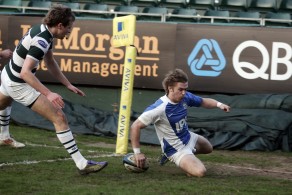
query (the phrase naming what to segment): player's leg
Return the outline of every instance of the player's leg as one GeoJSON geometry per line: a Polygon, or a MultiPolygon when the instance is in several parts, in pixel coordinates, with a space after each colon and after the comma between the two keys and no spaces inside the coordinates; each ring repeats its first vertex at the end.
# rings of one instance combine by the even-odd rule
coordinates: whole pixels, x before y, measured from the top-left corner
{"type": "MultiPolygon", "coordinates": [[[[196,157],[195,155],[191,154],[185,154],[181,159],[179,163],[180,168],[186,172],[187,174],[191,176],[202,177],[205,175],[206,171],[206,169],[204,165],[201,161],[201,160],[196,157]]],[[[191,148],[193,143],[195,145],[194,149],[195,147],[195,154],[207,154],[212,152],[213,150],[213,148],[211,144],[207,139],[202,136],[195,134],[191,133],[192,135],[192,140],[190,141],[189,148],[190,146],[191,148]]]]}
{"type": "Polygon", "coordinates": [[[198,137],[195,147],[195,154],[207,154],[212,152],[213,151],[213,147],[209,141],[207,139],[200,135],[198,135],[198,137]]]}
{"type": "Polygon", "coordinates": [[[17,141],[10,135],[9,128],[10,118],[11,110],[11,106],[8,106],[6,109],[2,110],[0,110],[0,124],[1,128],[0,141],[0,146],[10,146],[14,148],[20,148],[25,147],[25,144],[21,143],[17,141]]]}
{"type": "Polygon", "coordinates": [[[192,152],[193,144],[189,144],[191,145],[188,145],[183,149],[177,152],[169,158],[172,162],[173,162],[185,172],[189,176],[202,177],[205,175],[206,171],[206,169],[204,165],[192,152]]]}
{"type": "Polygon", "coordinates": [[[195,155],[191,154],[185,154],[181,159],[179,163],[179,167],[189,175],[189,176],[202,177],[205,175],[206,171],[206,169],[204,165],[195,155]]]}
{"type": "Polygon", "coordinates": [[[6,90],[5,89],[1,84],[0,89],[0,124],[1,128],[0,141],[0,146],[10,146],[16,148],[21,148],[25,146],[23,143],[18,142],[11,137],[9,131],[9,127],[11,110],[12,98],[11,98],[6,94],[6,90]]]}
{"type": "Polygon", "coordinates": [[[34,103],[31,108],[31,109],[49,120],[54,124],[56,131],[57,136],[60,141],[64,146],[69,154],[70,154],[76,165],[80,171],[81,174],[88,174],[86,173],[96,172],[102,169],[106,166],[107,166],[107,162],[96,162],[89,160],[89,161],[84,158],[78,149],[78,148],[72,133],[68,125],[67,119],[64,113],[61,109],[56,109],[49,101],[45,96],[41,94],[34,103]]]}
{"type": "Polygon", "coordinates": [[[204,165],[201,161],[201,160],[196,157],[193,153],[193,149],[194,149],[196,145],[200,145],[202,141],[203,144],[205,140],[200,137],[199,135],[192,132],[190,132],[191,137],[188,144],[182,149],[177,152],[170,157],[168,158],[173,162],[190,176],[202,177],[206,174],[206,169],[204,165]]]}

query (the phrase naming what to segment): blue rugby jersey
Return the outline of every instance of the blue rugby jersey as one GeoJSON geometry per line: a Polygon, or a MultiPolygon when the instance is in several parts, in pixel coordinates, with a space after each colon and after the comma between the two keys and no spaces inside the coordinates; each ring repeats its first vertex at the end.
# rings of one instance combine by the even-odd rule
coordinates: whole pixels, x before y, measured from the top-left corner
{"type": "Polygon", "coordinates": [[[171,102],[169,98],[165,95],[160,98],[153,104],[146,108],[146,110],[140,115],[139,120],[147,126],[151,124],[154,124],[156,131],[158,137],[161,145],[162,150],[168,157],[172,155],[182,148],[187,145],[190,139],[190,133],[188,129],[187,120],[187,107],[197,107],[201,106],[202,98],[193,94],[189,92],[186,92],[185,96],[179,103],[175,103],[171,102]]]}

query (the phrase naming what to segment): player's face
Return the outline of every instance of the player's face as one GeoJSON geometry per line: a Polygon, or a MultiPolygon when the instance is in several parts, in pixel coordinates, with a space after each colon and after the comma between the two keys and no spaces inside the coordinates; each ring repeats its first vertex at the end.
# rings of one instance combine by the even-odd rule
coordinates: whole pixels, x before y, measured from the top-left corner
{"type": "Polygon", "coordinates": [[[188,82],[185,83],[180,82],[176,83],[173,87],[170,87],[169,92],[169,96],[168,96],[171,100],[172,102],[177,103],[181,101],[185,95],[188,87],[188,82]]]}
{"type": "Polygon", "coordinates": [[[61,22],[58,26],[58,33],[56,38],[61,39],[65,39],[63,38],[68,37],[71,32],[73,26],[73,22],[71,22],[68,26],[64,26],[61,22]]]}

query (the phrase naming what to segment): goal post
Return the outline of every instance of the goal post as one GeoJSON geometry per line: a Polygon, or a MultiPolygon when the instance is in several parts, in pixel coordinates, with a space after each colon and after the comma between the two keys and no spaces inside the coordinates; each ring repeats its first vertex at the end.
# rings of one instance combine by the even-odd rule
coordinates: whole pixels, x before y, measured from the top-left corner
{"type": "Polygon", "coordinates": [[[116,154],[126,154],[128,147],[128,141],[130,125],[131,110],[133,93],[134,75],[136,60],[137,51],[134,45],[134,41],[136,28],[136,17],[133,15],[127,15],[129,16],[115,17],[113,20],[113,30],[112,45],[115,47],[120,47],[124,46],[126,47],[125,51],[124,66],[122,83],[121,96],[119,110],[118,126],[117,133],[116,150],[116,154]]]}

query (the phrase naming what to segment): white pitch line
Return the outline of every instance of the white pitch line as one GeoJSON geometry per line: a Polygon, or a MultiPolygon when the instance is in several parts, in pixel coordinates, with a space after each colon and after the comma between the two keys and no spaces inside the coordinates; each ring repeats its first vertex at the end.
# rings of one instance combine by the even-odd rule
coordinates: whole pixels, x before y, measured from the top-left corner
{"type": "MultiPolygon", "coordinates": [[[[64,147],[56,146],[51,146],[44,144],[37,144],[26,142],[25,143],[26,145],[34,147],[38,147],[51,148],[60,149],[64,149],[64,147]]],[[[80,152],[81,151],[85,151],[91,153],[95,153],[98,151],[90,150],[85,150],[78,148],[80,152]]],[[[97,150],[99,151],[97,152],[101,152],[105,153],[106,151],[97,150]]]]}
{"type": "Polygon", "coordinates": [[[53,146],[49,146],[45,144],[35,144],[27,142],[25,142],[25,144],[30,146],[37,147],[42,147],[53,148],[58,149],[63,148],[65,147],[53,146]]]}
{"type": "MultiPolygon", "coordinates": [[[[63,161],[72,160],[72,158],[61,158],[57,159],[42,160],[38,161],[25,161],[9,163],[10,162],[0,164],[0,167],[6,166],[21,165],[37,164],[40,163],[45,162],[49,163],[59,161],[63,161]]],[[[107,157],[120,156],[120,155],[113,153],[112,153],[105,151],[101,151],[85,150],[88,152],[90,153],[99,152],[106,153],[110,153],[108,154],[97,155],[89,156],[84,156],[87,158],[92,158],[107,157]]],[[[35,144],[27,142],[25,144],[29,146],[36,147],[54,148],[57,149],[64,149],[64,147],[54,146],[45,145],[41,144],[35,144]]],[[[78,150],[81,151],[86,151],[84,150],[80,149],[78,150]]]]}
{"type": "Polygon", "coordinates": [[[292,175],[292,172],[286,172],[273,170],[261,169],[260,169],[249,167],[236,166],[232,165],[222,165],[220,166],[230,167],[228,168],[243,169],[255,171],[261,172],[274,173],[279,173],[283,174],[292,175]]]}
{"type": "MultiPolygon", "coordinates": [[[[37,160],[31,161],[25,161],[10,163],[9,162],[0,164],[0,167],[8,166],[21,165],[26,165],[42,163],[43,162],[50,163],[58,161],[63,161],[72,160],[72,158],[60,158],[58,159],[53,159],[45,160],[35,161],[37,160]]],[[[86,158],[96,158],[105,157],[109,157],[120,156],[118,155],[114,153],[115,154],[106,154],[90,156],[86,156],[86,158]]]]}

